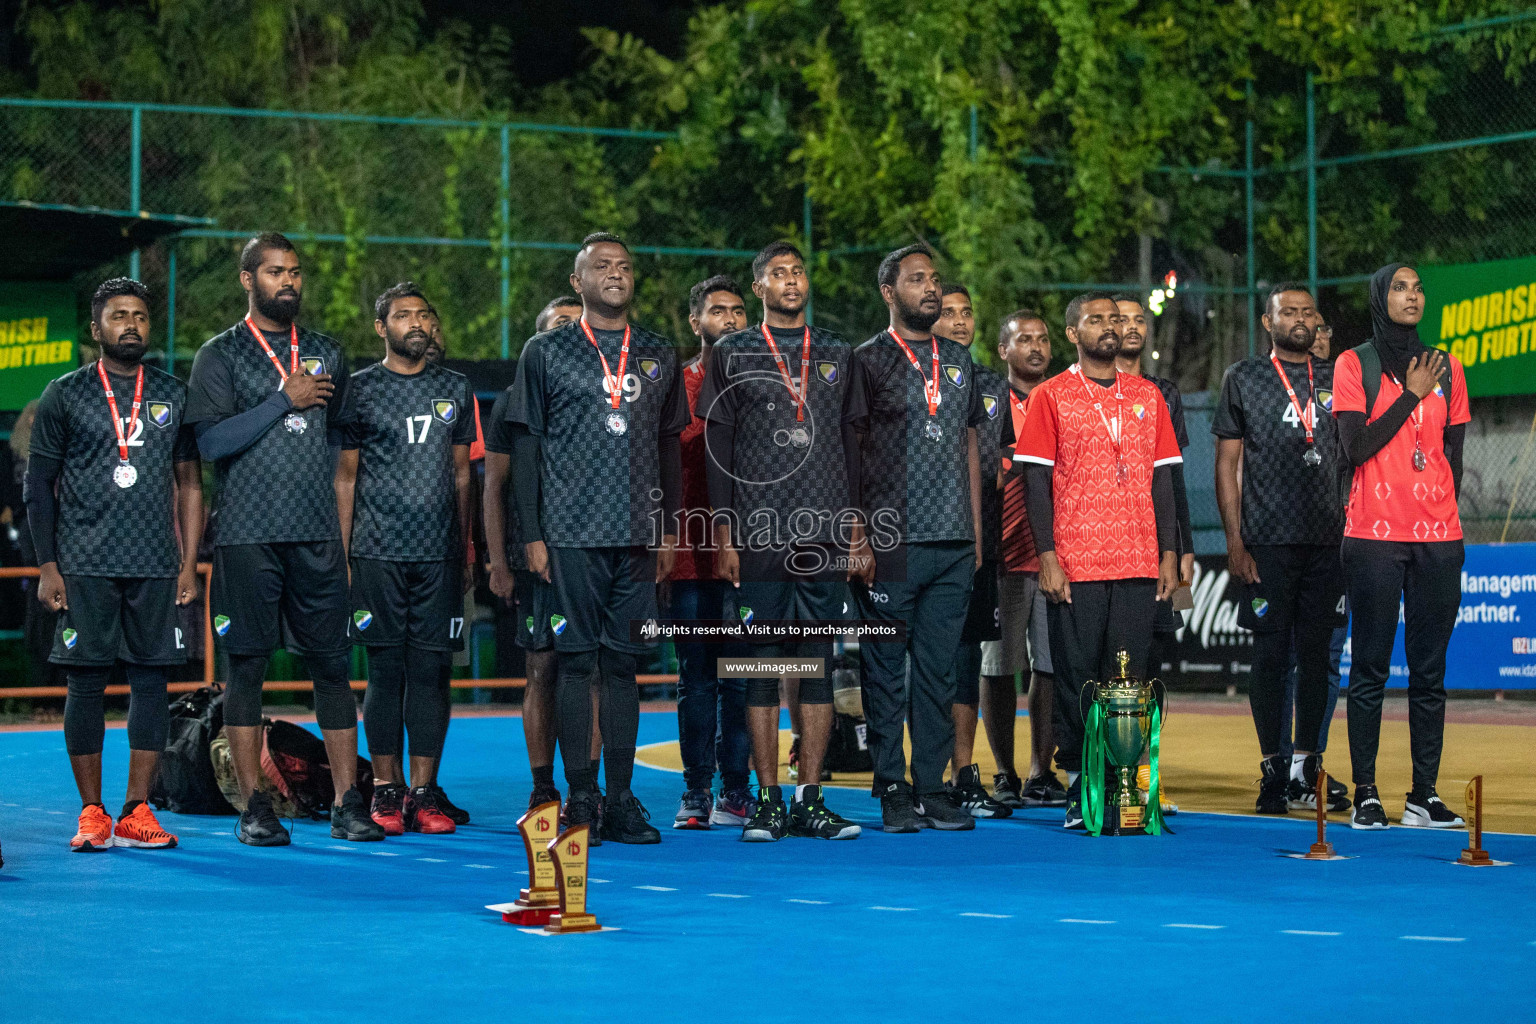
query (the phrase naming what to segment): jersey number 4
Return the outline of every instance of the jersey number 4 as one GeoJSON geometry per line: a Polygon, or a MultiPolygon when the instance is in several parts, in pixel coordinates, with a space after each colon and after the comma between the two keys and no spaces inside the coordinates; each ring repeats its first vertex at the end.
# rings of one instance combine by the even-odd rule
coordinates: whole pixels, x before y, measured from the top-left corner
{"type": "Polygon", "coordinates": [[[405,417],[408,439],[408,443],[417,444],[424,443],[428,435],[429,429],[433,419],[431,415],[417,415],[405,417]]]}

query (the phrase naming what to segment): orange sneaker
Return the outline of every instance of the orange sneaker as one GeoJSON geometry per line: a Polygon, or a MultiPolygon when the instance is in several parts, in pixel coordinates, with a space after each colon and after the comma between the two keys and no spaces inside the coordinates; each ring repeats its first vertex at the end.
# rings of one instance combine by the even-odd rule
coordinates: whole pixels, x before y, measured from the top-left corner
{"type": "Polygon", "coordinates": [[[113,847],[113,822],[109,815],[100,804],[91,804],[83,808],[79,816],[77,833],[69,843],[73,852],[99,852],[113,847]]]}
{"type": "Polygon", "coordinates": [[[161,826],[147,803],[141,803],[127,816],[118,820],[114,833],[115,845],[128,847],[153,849],[175,847],[178,842],[177,837],[165,831],[161,826]]]}

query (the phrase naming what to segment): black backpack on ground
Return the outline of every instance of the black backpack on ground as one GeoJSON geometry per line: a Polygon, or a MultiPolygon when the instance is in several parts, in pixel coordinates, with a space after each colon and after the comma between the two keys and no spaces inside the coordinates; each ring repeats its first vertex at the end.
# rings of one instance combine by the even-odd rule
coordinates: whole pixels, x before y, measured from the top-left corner
{"type": "Polygon", "coordinates": [[[179,698],[170,705],[170,720],[166,748],[161,757],[158,776],[149,796],[150,802],[157,808],[181,814],[212,815],[232,815],[236,813],[219,788],[209,753],[209,745],[223,726],[223,688],[217,684],[200,688],[179,698]]]}
{"type": "MultiPolygon", "coordinates": [[[[329,820],[335,793],[326,749],[322,739],[300,725],[279,719],[267,721],[263,754],[263,771],[269,778],[275,773],[284,794],[300,812],[316,820],[329,820]]],[[[372,802],[374,784],[370,761],[358,756],[355,782],[366,804],[372,802]]]]}

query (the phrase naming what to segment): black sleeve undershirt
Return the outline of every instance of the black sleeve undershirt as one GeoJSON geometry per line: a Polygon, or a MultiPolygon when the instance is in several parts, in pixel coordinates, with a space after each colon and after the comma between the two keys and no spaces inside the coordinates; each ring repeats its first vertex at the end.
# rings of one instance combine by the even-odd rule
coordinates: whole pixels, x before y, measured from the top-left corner
{"type": "Polygon", "coordinates": [[[524,544],[543,541],[540,513],[539,483],[540,479],[541,441],[539,436],[529,432],[526,426],[520,423],[512,423],[513,437],[509,480],[522,534],[521,539],[524,544]]]}
{"type": "Polygon", "coordinates": [[[1367,424],[1365,413],[1348,411],[1336,413],[1336,418],[1341,444],[1352,466],[1362,466],[1379,452],[1406,422],[1420,400],[1413,393],[1405,390],[1380,418],[1367,424]]]}
{"type": "Polygon", "coordinates": [[[57,561],[55,540],[57,508],[54,486],[62,470],[62,461],[33,454],[29,459],[24,482],[24,502],[26,507],[28,526],[31,531],[38,566],[57,561]]]}
{"type": "Polygon", "coordinates": [[[845,421],[842,425],[842,429],[846,476],[849,490],[849,506],[863,521],[861,476],[862,470],[862,456],[861,447],[863,436],[856,429],[853,423],[845,421]]]}
{"type": "Polygon", "coordinates": [[[1173,488],[1173,499],[1179,542],[1175,550],[1180,555],[1193,552],[1192,525],[1182,462],[1170,465],[1173,488]]]}
{"type": "Polygon", "coordinates": [[[681,507],[682,477],[680,432],[669,432],[660,434],[658,441],[659,471],[664,529],[664,535],[678,536],[677,515],[681,507]]]}
{"type": "Polygon", "coordinates": [[[1158,541],[1159,553],[1178,551],[1178,536],[1181,525],[1176,515],[1175,480],[1174,472],[1176,465],[1156,466],[1153,471],[1152,494],[1158,541]]]}
{"type": "Polygon", "coordinates": [[[734,424],[710,418],[706,426],[707,439],[706,475],[709,503],[715,512],[733,510],[734,492],[732,475],[734,446],[734,424]]]}
{"type": "Polygon", "coordinates": [[[1443,443],[1445,456],[1453,474],[1455,494],[1459,500],[1463,474],[1463,453],[1467,424],[1446,425],[1443,435],[1443,443]]]}
{"type": "MultiPolygon", "coordinates": [[[[294,407],[283,391],[277,390],[257,405],[246,411],[220,420],[201,419],[193,425],[202,458],[215,461],[242,453],[258,440],[289,411],[294,407]]],[[[328,441],[335,447],[340,447],[340,439],[328,431],[328,441]]]]}

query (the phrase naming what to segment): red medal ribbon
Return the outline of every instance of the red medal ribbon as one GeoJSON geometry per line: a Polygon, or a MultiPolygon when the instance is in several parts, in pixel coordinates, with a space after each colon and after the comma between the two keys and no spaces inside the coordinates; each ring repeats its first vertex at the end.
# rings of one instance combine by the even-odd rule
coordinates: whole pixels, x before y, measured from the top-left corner
{"type": "MultiPolygon", "coordinates": [[[[1273,365],[1282,382],[1290,403],[1305,431],[1305,442],[1310,447],[1314,445],[1314,435],[1313,424],[1302,408],[1291,384],[1281,365],[1280,361],[1272,349],[1270,356],[1273,365]]],[[[1311,357],[1309,356],[1307,362],[1309,385],[1309,407],[1315,416],[1315,390],[1311,357]]]]}
{"type": "MultiPolygon", "coordinates": [[[[924,391],[928,406],[928,416],[935,416],[939,400],[939,355],[936,336],[932,336],[932,380],[924,379],[924,391]]],[[[920,364],[912,350],[893,328],[888,328],[888,332],[905,353],[911,364],[918,372],[921,379],[923,376],[920,364]]]]}
{"type": "Polygon", "coordinates": [[[631,335],[630,324],[625,324],[617,375],[611,374],[608,363],[599,346],[591,327],[584,316],[579,321],[581,328],[597,353],[602,364],[605,382],[609,388],[612,408],[616,410],[620,408],[622,389],[622,382],[627,366],[631,335]]]}
{"type": "Polygon", "coordinates": [[[141,364],[138,368],[135,389],[127,433],[125,433],[116,402],[114,392],[102,363],[98,359],[97,369],[108,402],[121,460],[125,464],[129,462],[128,441],[137,422],[142,401],[144,381],[144,370],[141,364]]]}
{"type": "Polygon", "coordinates": [[[296,325],[290,325],[290,369],[285,371],[260,329],[256,326],[248,314],[243,321],[257,340],[285,383],[290,374],[298,374],[300,365],[299,348],[296,325]]]}
{"type": "Polygon", "coordinates": [[[808,379],[808,369],[810,360],[811,334],[807,325],[803,327],[804,334],[802,349],[800,383],[798,391],[795,389],[791,375],[768,326],[764,322],[760,327],[764,338],[774,358],[787,387],[796,396],[796,421],[803,421],[803,410],[808,379]]]}
{"type": "Polygon", "coordinates": [[[1071,371],[1078,374],[1088,398],[1098,412],[1115,449],[1117,460],[1117,472],[1121,471],[1118,467],[1124,467],[1123,446],[1123,393],[1120,386],[1120,372],[1117,367],[1113,388],[1117,402],[1117,414],[1114,422],[1120,429],[1114,428],[1104,413],[1101,402],[1096,401],[1092,388],[1079,366],[1074,365],[1071,371]]]}

